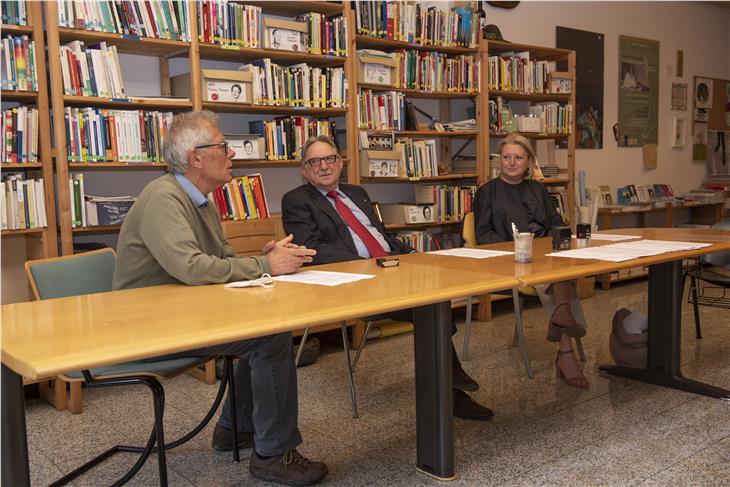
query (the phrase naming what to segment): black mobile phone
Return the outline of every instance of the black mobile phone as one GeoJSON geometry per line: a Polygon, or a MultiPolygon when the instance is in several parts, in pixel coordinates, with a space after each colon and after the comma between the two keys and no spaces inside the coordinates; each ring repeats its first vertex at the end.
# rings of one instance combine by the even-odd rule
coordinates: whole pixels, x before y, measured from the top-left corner
{"type": "Polygon", "coordinates": [[[376,262],[378,266],[383,267],[394,267],[399,266],[399,260],[396,258],[389,259],[383,258],[376,258],[376,262]]]}

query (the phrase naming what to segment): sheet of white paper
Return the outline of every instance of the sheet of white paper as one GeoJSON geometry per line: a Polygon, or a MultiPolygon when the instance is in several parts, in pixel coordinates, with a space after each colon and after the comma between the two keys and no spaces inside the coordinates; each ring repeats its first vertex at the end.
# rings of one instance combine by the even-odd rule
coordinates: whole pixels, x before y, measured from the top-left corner
{"type": "Polygon", "coordinates": [[[498,251],[481,249],[467,248],[455,248],[451,249],[441,250],[427,252],[432,254],[452,256],[481,259],[514,254],[514,252],[504,251],[498,251]]]}
{"type": "MultiPolygon", "coordinates": [[[[592,240],[598,240],[617,241],[630,240],[640,238],[639,236],[611,234],[594,233],[590,236],[592,240]]],[[[576,238],[576,235],[572,235],[573,238],[576,238]]]]}
{"type": "Polygon", "coordinates": [[[374,275],[323,271],[307,271],[288,275],[275,276],[273,279],[276,281],[332,286],[354,282],[365,279],[374,278],[374,275]]]}
{"type": "Polygon", "coordinates": [[[697,249],[712,245],[705,243],[650,240],[637,240],[639,241],[625,242],[597,247],[593,247],[556,252],[547,255],[558,257],[604,260],[618,262],[676,251],[697,249]]]}

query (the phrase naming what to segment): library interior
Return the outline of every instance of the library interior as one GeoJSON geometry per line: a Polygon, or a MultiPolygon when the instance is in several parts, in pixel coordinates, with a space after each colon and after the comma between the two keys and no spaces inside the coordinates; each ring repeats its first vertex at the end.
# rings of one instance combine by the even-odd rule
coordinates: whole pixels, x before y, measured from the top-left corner
{"type": "Polygon", "coordinates": [[[2,485],[338,485],[643,486],[730,485],[730,1],[623,2],[400,0],[1,0],[0,252],[2,485]]]}

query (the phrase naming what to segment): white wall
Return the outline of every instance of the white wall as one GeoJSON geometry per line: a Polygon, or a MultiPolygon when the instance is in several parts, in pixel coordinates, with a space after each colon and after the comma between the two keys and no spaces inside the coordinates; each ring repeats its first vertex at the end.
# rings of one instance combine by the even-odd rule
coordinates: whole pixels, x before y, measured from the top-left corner
{"type": "Polygon", "coordinates": [[[576,156],[576,170],[586,170],[588,186],[609,185],[614,189],[625,184],[667,183],[680,193],[699,187],[706,173],[704,164],[691,162],[691,136],[683,149],[673,149],[669,147],[672,117],[684,117],[691,127],[691,98],[688,111],[670,111],[670,88],[673,80],[689,84],[691,97],[694,75],[730,79],[730,9],[698,2],[522,2],[513,9],[507,10],[486,6],[488,22],[498,25],[505,40],[527,44],[555,46],[555,26],[561,26],[604,34],[604,148],[600,150],[578,149],[576,156]],[[659,119],[658,167],[654,170],[644,170],[641,148],[618,148],[611,129],[618,117],[618,39],[621,34],[654,40],[660,42],[659,119]],[[684,77],[676,79],[676,50],[684,51],[684,77]]]}

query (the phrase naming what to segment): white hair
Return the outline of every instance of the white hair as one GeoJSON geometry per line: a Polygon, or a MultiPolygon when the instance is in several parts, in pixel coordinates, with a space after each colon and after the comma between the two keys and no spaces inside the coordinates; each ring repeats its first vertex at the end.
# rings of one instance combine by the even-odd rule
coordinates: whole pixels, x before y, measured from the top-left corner
{"type": "Polygon", "coordinates": [[[170,172],[184,174],[188,171],[188,152],[197,146],[211,143],[212,139],[211,128],[218,126],[218,116],[209,110],[193,112],[188,112],[175,115],[167,134],[163,149],[164,158],[170,172]]]}

